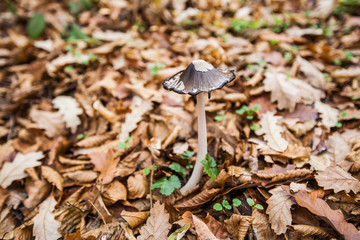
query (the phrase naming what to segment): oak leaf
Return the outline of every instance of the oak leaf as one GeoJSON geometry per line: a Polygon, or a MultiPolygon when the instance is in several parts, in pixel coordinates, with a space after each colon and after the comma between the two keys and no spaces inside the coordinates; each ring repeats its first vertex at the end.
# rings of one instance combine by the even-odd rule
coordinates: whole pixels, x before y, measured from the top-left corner
{"type": "Polygon", "coordinates": [[[271,102],[277,101],[278,103],[277,107],[281,110],[283,109],[287,109],[291,112],[295,109],[296,103],[303,102],[311,102],[318,101],[324,95],[322,91],[316,89],[307,83],[301,80],[293,78],[288,78],[285,74],[279,73],[265,72],[264,88],[266,92],[271,92],[271,102]]]}
{"type": "Polygon", "coordinates": [[[24,171],[28,168],[35,167],[41,165],[40,159],[44,158],[44,156],[42,152],[33,152],[24,155],[18,152],[13,162],[5,162],[0,172],[0,183],[1,187],[6,188],[11,185],[12,182],[18,180],[22,179],[28,176],[28,174],[24,171]]]}
{"type": "Polygon", "coordinates": [[[171,225],[169,222],[169,215],[165,210],[164,205],[159,202],[156,202],[153,207],[150,211],[150,216],[147,220],[146,225],[141,228],[140,231],[140,236],[136,239],[141,240],[153,239],[160,240],[167,240],[167,236],[171,227],[171,225]]]}
{"type": "Polygon", "coordinates": [[[345,240],[360,240],[360,234],[357,230],[353,224],[346,222],[343,214],[340,209],[336,210],[331,209],[329,205],[323,200],[319,198],[312,198],[310,194],[305,191],[301,190],[299,192],[295,193],[290,192],[289,186],[282,186],[288,193],[294,197],[297,203],[301,206],[307,208],[311,212],[321,217],[324,217],[328,219],[336,230],[341,234],[344,235],[345,240]]]}
{"type": "Polygon", "coordinates": [[[55,214],[53,213],[55,206],[57,203],[53,196],[49,196],[45,201],[41,203],[40,207],[39,212],[33,219],[34,224],[33,231],[33,236],[34,234],[36,240],[55,240],[61,237],[61,234],[56,230],[61,227],[61,223],[55,219],[55,214]]]}
{"type": "Polygon", "coordinates": [[[69,96],[59,96],[54,99],[53,100],[53,104],[56,109],[59,109],[59,113],[61,113],[63,117],[62,118],[65,122],[67,127],[71,129],[71,133],[75,134],[77,127],[77,126],[81,124],[81,121],[78,115],[81,115],[83,112],[82,108],[80,108],[78,102],[73,98],[69,96]]]}
{"type": "Polygon", "coordinates": [[[320,114],[322,124],[329,128],[333,127],[337,124],[338,120],[339,110],[336,109],[331,107],[330,106],[319,101],[318,101],[315,103],[315,107],[320,114]]]}
{"type": "Polygon", "coordinates": [[[35,122],[36,122],[39,127],[40,128],[45,130],[45,134],[50,138],[58,136],[63,134],[66,132],[65,127],[64,121],[62,119],[62,115],[58,112],[50,112],[38,110],[34,108],[33,107],[30,111],[30,118],[35,122]]]}
{"type": "Polygon", "coordinates": [[[255,133],[258,135],[262,135],[265,134],[264,137],[265,140],[271,148],[277,151],[281,152],[285,151],[288,145],[288,142],[283,138],[282,138],[281,134],[284,130],[282,127],[277,124],[278,120],[282,118],[279,116],[274,116],[274,113],[269,111],[264,114],[263,114],[261,119],[259,123],[260,127],[261,128],[257,129],[255,133]]]}
{"type": "Polygon", "coordinates": [[[348,173],[346,172],[341,168],[337,166],[332,166],[327,168],[326,167],[325,171],[320,171],[315,177],[317,181],[320,186],[324,187],[325,190],[332,189],[336,193],[344,190],[347,194],[351,191],[353,191],[356,195],[360,190],[360,181],[353,177],[348,173]]]}
{"type": "Polygon", "coordinates": [[[278,235],[285,233],[288,225],[291,225],[292,220],[291,209],[291,205],[296,203],[292,197],[284,190],[279,186],[269,191],[272,195],[267,201],[268,207],[265,213],[269,214],[269,221],[274,232],[278,235]]]}

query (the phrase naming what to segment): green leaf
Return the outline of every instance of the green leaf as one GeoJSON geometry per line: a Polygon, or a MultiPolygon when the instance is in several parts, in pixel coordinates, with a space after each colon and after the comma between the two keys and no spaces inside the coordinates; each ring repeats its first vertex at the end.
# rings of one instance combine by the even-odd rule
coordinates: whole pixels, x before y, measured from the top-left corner
{"type": "Polygon", "coordinates": [[[254,203],[253,199],[249,198],[246,199],[246,200],[249,206],[254,206],[255,203],[254,203]]]}
{"type": "Polygon", "coordinates": [[[232,207],[227,200],[223,200],[222,203],[222,205],[225,209],[230,210],[232,209],[232,207]]]}
{"type": "Polygon", "coordinates": [[[169,236],[167,240],[176,240],[179,234],[186,232],[191,226],[191,224],[187,223],[185,225],[178,229],[169,236]]]}
{"type": "Polygon", "coordinates": [[[340,128],[342,127],[342,123],[341,122],[337,122],[335,126],[335,127],[340,128]]]}
{"type": "Polygon", "coordinates": [[[222,211],[223,209],[222,205],[219,203],[217,203],[213,205],[213,209],[215,209],[217,211],[222,211]]]}
{"type": "Polygon", "coordinates": [[[215,179],[219,173],[215,159],[212,157],[207,153],[205,159],[201,161],[202,164],[206,173],[207,173],[210,178],[215,179]]]}
{"type": "Polygon", "coordinates": [[[146,168],[143,169],[143,173],[146,177],[149,173],[150,175],[150,169],[146,168]]]}
{"type": "Polygon", "coordinates": [[[232,200],[234,206],[237,207],[241,205],[242,204],[241,200],[240,200],[236,198],[232,200]]]}
{"type": "Polygon", "coordinates": [[[261,106],[258,104],[257,104],[253,106],[252,109],[253,111],[257,111],[261,109],[261,106]]]}
{"type": "Polygon", "coordinates": [[[151,190],[152,190],[156,188],[160,188],[160,193],[161,193],[168,196],[169,195],[176,189],[180,188],[181,187],[181,183],[178,177],[174,175],[173,175],[168,178],[165,176],[153,182],[155,183],[151,185],[151,190]]]}
{"type": "Polygon", "coordinates": [[[185,176],[185,168],[183,168],[180,164],[176,163],[173,163],[169,165],[169,168],[174,171],[181,174],[183,176],[185,176]]]}
{"type": "Polygon", "coordinates": [[[249,108],[245,105],[243,106],[239,109],[235,111],[237,114],[241,115],[247,111],[248,109],[249,108]]]}
{"type": "Polygon", "coordinates": [[[186,150],[188,151],[183,152],[181,156],[180,155],[181,159],[190,159],[194,154],[194,152],[190,151],[186,150]]]}
{"type": "Polygon", "coordinates": [[[252,124],[250,127],[250,129],[254,131],[258,129],[258,125],[256,124],[252,124]]]}
{"type": "Polygon", "coordinates": [[[214,120],[218,122],[219,122],[225,119],[227,117],[222,115],[218,115],[216,116],[215,116],[214,120]]]}
{"type": "Polygon", "coordinates": [[[342,111],[344,112],[341,112],[340,116],[343,118],[347,116],[347,112],[346,111],[342,111]]]}
{"type": "Polygon", "coordinates": [[[160,70],[165,67],[165,64],[161,63],[150,63],[147,67],[148,70],[150,71],[151,75],[157,75],[160,70]]]}
{"type": "Polygon", "coordinates": [[[71,27],[70,32],[69,30],[68,36],[66,40],[68,42],[73,42],[73,43],[77,41],[78,40],[90,40],[91,38],[89,36],[82,32],[81,28],[80,26],[76,24],[72,24],[71,27]]]}
{"type": "Polygon", "coordinates": [[[262,205],[258,204],[257,203],[254,207],[260,210],[264,210],[264,207],[262,205]]]}
{"type": "Polygon", "coordinates": [[[342,65],[342,64],[341,60],[337,59],[335,59],[334,62],[334,64],[338,66],[342,65]]]}
{"type": "Polygon", "coordinates": [[[39,38],[43,32],[45,28],[46,23],[43,15],[39,13],[37,13],[28,21],[27,26],[27,31],[30,38],[35,39],[39,38]]]}

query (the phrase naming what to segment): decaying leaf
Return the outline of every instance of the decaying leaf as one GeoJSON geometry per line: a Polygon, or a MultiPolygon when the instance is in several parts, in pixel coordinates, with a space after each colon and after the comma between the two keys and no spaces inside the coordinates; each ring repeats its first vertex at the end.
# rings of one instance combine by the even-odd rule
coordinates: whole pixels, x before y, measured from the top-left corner
{"type": "Polygon", "coordinates": [[[169,231],[171,227],[171,224],[169,224],[169,214],[166,212],[163,203],[161,206],[160,202],[156,202],[153,207],[150,211],[150,215],[146,223],[140,230],[140,236],[136,239],[141,240],[152,239],[163,240],[167,240],[167,236],[169,231]]]}
{"type": "Polygon", "coordinates": [[[329,128],[333,127],[337,124],[338,120],[339,110],[336,109],[331,107],[330,106],[319,101],[318,100],[315,104],[315,108],[317,109],[320,114],[322,120],[322,124],[329,128]]]}
{"type": "Polygon", "coordinates": [[[274,112],[268,112],[264,114],[263,115],[259,123],[260,127],[256,132],[257,135],[261,135],[265,134],[264,137],[270,147],[275,150],[281,152],[285,151],[288,145],[288,142],[283,138],[282,138],[281,134],[284,130],[284,129],[276,123],[282,118],[279,116],[274,116],[274,112]]]}
{"type": "Polygon", "coordinates": [[[55,219],[55,214],[53,213],[55,206],[57,203],[53,196],[49,196],[40,206],[39,212],[33,219],[34,225],[33,229],[33,233],[34,235],[36,240],[52,240],[57,239],[61,237],[60,233],[58,232],[58,228],[60,228],[61,224],[60,222],[55,219]]]}
{"type": "Polygon", "coordinates": [[[127,181],[127,185],[129,194],[129,199],[133,199],[140,198],[144,197],[149,191],[149,186],[148,182],[146,178],[143,174],[135,174],[134,176],[130,176],[127,181]]]}
{"type": "Polygon", "coordinates": [[[269,192],[273,195],[267,200],[268,207],[265,213],[269,214],[269,220],[271,227],[277,235],[281,234],[286,232],[288,225],[291,225],[292,220],[291,209],[291,205],[296,203],[294,199],[284,190],[279,186],[269,192]]]}
{"type": "Polygon", "coordinates": [[[191,198],[185,201],[175,205],[175,208],[181,209],[182,208],[191,208],[199,206],[211,200],[221,189],[219,188],[215,188],[211,189],[207,189],[203,191],[191,198]]]}
{"type": "Polygon", "coordinates": [[[226,223],[228,231],[234,236],[238,238],[237,239],[241,240],[245,239],[247,232],[252,223],[252,222],[254,219],[254,217],[250,216],[244,216],[237,214],[232,214],[230,218],[224,221],[226,223]]]}
{"type": "Polygon", "coordinates": [[[326,167],[325,171],[319,171],[317,175],[315,177],[317,181],[320,186],[324,187],[325,190],[330,189],[334,190],[335,193],[342,191],[344,191],[348,193],[352,190],[356,195],[360,190],[360,181],[353,177],[348,173],[346,172],[341,168],[337,166],[326,167]]]}
{"type": "Polygon", "coordinates": [[[81,121],[78,115],[81,115],[83,112],[82,108],[80,108],[78,103],[74,98],[67,96],[59,96],[52,100],[55,108],[59,109],[59,113],[62,114],[64,122],[65,122],[67,127],[70,128],[72,133],[75,133],[77,126],[81,124],[81,121]]]}
{"type": "Polygon", "coordinates": [[[32,120],[36,122],[38,124],[39,128],[44,129],[47,136],[50,137],[55,137],[63,134],[66,132],[65,127],[64,121],[62,119],[62,115],[58,112],[51,112],[43,111],[32,108],[30,112],[30,116],[32,120]]]}
{"type": "Polygon", "coordinates": [[[308,235],[312,236],[316,235],[314,236],[329,237],[327,238],[331,237],[330,231],[328,229],[324,229],[324,228],[307,225],[291,225],[290,228],[302,234],[302,236],[308,236],[308,235]]]}
{"type": "Polygon", "coordinates": [[[42,152],[32,152],[34,153],[29,153],[24,155],[18,152],[13,162],[5,162],[0,172],[0,183],[1,187],[6,188],[11,185],[12,182],[18,180],[22,179],[28,176],[28,174],[24,171],[28,168],[35,167],[41,165],[41,164],[40,160],[45,157],[44,156],[42,152]]]}
{"type": "Polygon", "coordinates": [[[194,215],[192,215],[192,221],[195,226],[196,232],[200,240],[205,240],[209,239],[218,240],[218,238],[212,233],[204,222],[196,216],[194,215]]]}
{"type": "Polygon", "coordinates": [[[329,152],[329,156],[331,161],[331,165],[334,166],[339,166],[345,170],[346,171],[350,168],[351,164],[352,163],[348,161],[344,158],[346,158],[346,154],[351,151],[350,150],[351,148],[349,143],[337,132],[333,134],[332,134],[325,143],[327,147],[327,151],[329,152]]]}
{"type": "Polygon", "coordinates": [[[47,166],[41,166],[41,168],[42,176],[49,182],[56,186],[58,190],[63,191],[63,180],[60,174],[52,168],[47,166]]]}
{"type": "Polygon", "coordinates": [[[138,226],[144,223],[148,218],[150,214],[149,212],[131,212],[123,210],[121,214],[122,217],[127,221],[131,228],[135,229],[138,226]]]}
{"type": "Polygon", "coordinates": [[[89,153],[90,160],[95,166],[94,170],[96,171],[100,171],[100,175],[98,177],[100,181],[104,184],[110,183],[113,179],[115,175],[116,169],[117,164],[119,160],[118,158],[114,158],[111,150],[110,150],[106,152],[94,152],[90,154],[89,153]]]}
{"type": "Polygon", "coordinates": [[[257,209],[255,209],[252,215],[254,219],[253,219],[252,223],[252,227],[253,227],[256,232],[257,230],[258,239],[278,240],[283,239],[282,237],[276,235],[272,230],[270,226],[268,216],[257,209]]]}
{"type": "Polygon", "coordinates": [[[108,205],[114,204],[116,202],[120,200],[127,200],[127,192],[126,188],[122,183],[117,180],[114,180],[114,181],[107,185],[105,185],[102,193],[102,197],[105,204],[108,205]]]}

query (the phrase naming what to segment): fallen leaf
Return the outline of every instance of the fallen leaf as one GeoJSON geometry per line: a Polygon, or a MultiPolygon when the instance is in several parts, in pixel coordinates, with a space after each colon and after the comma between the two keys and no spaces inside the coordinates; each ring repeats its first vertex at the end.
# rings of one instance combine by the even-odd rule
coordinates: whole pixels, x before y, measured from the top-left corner
{"type": "Polygon", "coordinates": [[[192,216],[192,221],[195,227],[196,232],[199,238],[199,240],[206,240],[210,239],[213,240],[218,240],[218,238],[213,234],[205,223],[200,219],[197,216],[193,215],[192,216]]]}
{"type": "Polygon", "coordinates": [[[301,80],[293,78],[288,78],[285,74],[279,73],[265,72],[265,78],[264,83],[265,91],[271,92],[271,102],[277,101],[279,105],[277,105],[280,110],[287,109],[291,112],[295,109],[296,103],[302,102],[305,103],[319,101],[324,95],[322,91],[315,89],[307,83],[301,80]]]}
{"type": "Polygon", "coordinates": [[[203,222],[207,225],[209,229],[217,238],[221,239],[225,239],[230,236],[229,235],[226,230],[224,226],[221,222],[217,220],[208,213],[206,217],[203,220],[203,222]]]}
{"type": "Polygon", "coordinates": [[[326,167],[325,171],[319,171],[315,178],[320,186],[324,187],[325,190],[331,189],[332,191],[333,189],[335,193],[342,191],[346,191],[344,192],[348,193],[352,190],[356,195],[360,190],[360,181],[353,177],[348,173],[346,172],[341,168],[337,166],[326,167]]]}
{"type": "Polygon", "coordinates": [[[251,225],[253,220],[254,220],[254,217],[250,216],[244,216],[237,214],[232,214],[230,218],[224,221],[227,226],[228,231],[235,237],[240,240],[244,240],[247,234],[248,230],[251,225]]]}
{"type": "Polygon", "coordinates": [[[133,230],[134,229],[138,226],[144,223],[148,218],[150,214],[149,212],[131,212],[123,210],[121,213],[121,217],[123,217],[130,226],[133,230]]]}
{"type": "Polygon", "coordinates": [[[25,189],[27,194],[27,198],[23,201],[23,203],[25,207],[30,209],[35,207],[45,199],[48,195],[51,189],[51,187],[49,183],[44,180],[40,180],[26,179],[25,185],[25,189]]]}
{"type": "Polygon", "coordinates": [[[67,96],[59,96],[53,99],[53,103],[54,107],[55,108],[59,109],[59,113],[63,116],[62,118],[66,124],[67,127],[71,129],[71,132],[74,134],[76,132],[77,126],[81,124],[81,121],[78,115],[81,115],[83,112],[82,108],[80,108],[78,103],[74,98],[67,96]]]}
{"type": "Polygon", "coordinates": [[[30,111],[30,118],[35,122],[38,124],[39,128],[44,129],[47,136],[51,138],[62,135],[66,132],[65,128],[65,124],[63,120],[62,119],[62,115],[58,112],[50,112],[38,110],[37,110],[33,108],[30,111]]]}
{"type": "Polygon", "coordinates": [[[63,180],[60,174],[55,170],[50,167],[46,166],[41,166],[41,168],[42,176],[49,182],[56,186],[56,188],[62,192],[63,190],[63,180]]]}
{"type": "Polygon", "coordinates": [[[329,238],[333,237],[332,236],[329,230],[324,228],[307,225],[291,225],[290,228],[300,233],[301,233],[302,236],[319,236],[329,238]]]}
{"type": "Polygon", "coordinates": [[[315,104],[315,108],[317,109],[320,114],[322,121],[321,121],[325,126],[329,128],[333,127],[337,124],[338,120],[339,110],[336,109],[331,107],[330,106],[319,101],[318,100],[315,104]]]}
{"type": "Polygon", "coordinates": [[[136,239],[141,240],[153,239],[160,240],[167,240],[167,236],[171,227],[171,224],[169,224],[169,215],[165,210],[164,205],[159,202],[156,202],[153,207],[150,211],[150,215],[146,223],[140,230],[140,236],[136,239]]]}
{"type": "Polygon", "coordinates": [[[104,186],[102,193],[102,197],[105,204],[107,205],[111,205],[120,200],[127,200],[127,193],[126,188],[122,183],[117,180],[113,180],[110,184],[104,186]]]}
{"type": "Polygon", "coordinates": [[[28,174],[24,171],[28,168],[35,167],[41,165],[40,159],[44,158],[44,156],[42,152],[32,152],[34,153],[29,153],[24,155],[18,152],[13,162],[5,162],[0,172],[0,185],[4,188],[6,188],[11,185],[12,182],[18,180],[22,179],[28,176],[28,174]]]}
{"type": "Polygon", "coordinates": [[[212,189],[207,189],[203,191],[191,198],[183,202],[177,204],[176,203],[174,207],[179,209],[188,208],[192,208],[197,207],[209,201],[214,197],[217,196],[215,195],[221,191],[221,189],[219,188],[214,188],[212,189]]]}
{"type": "Polygon", "coordinates": [[[311,169],[313,169],[319,171],[323,171],[332,164],[331,163],[331,162],[329,154],[325,153],[324,154],[318,155],[310,155],[310,159],[308,163],[311,165],[311,169]]]}
{"type": "Polygon", "coordinates": [[[336,70],[331,73],[331,76],[335,78],[346,78],[355,77],[360,75],[360,67],[354,67],[356,68],[340,69],[336,70]]]}
{"type": "Polygon", "coordinates": [[[103,184],[107,184],[111,182],[115,176],[116,171],[116,167],[119,160],[119,158],[114,159],[113,154],[111,150],[106,151],[108,152],[94,152],[90,154],[89,153],[90,161],[91,163],[95,165],[94,170],[100,172],[100,174],[98,178],[103,184]]]}
{"type": "Polygon", "coordinates": [[[265,134],[264,137],[265,140],[271,148],[277,151],[281,152],[285,151],[288,145],[288,142],[283,138],[282,138],[281,134],[284,130],[283,128],[276,124],[282,118],[279,116],[274,116],[274,112],[265,112],[267,113],[263,114],[261,119],[259,123],[260,126],[261,127],[254,132],[258,135],[262,135],[265,134]]]}
{"type": "Polygon", "coordinates": [[[282,186],[288,193],[294,197],[297,203],[301,206],[307,208],[311,212],[321,217],[324,217],[328,219],[336,230],[341,234],[344,235],[345,240],[360,240],[360,234],[357,230],[354,225],[346,222],[343,213],[339,210],[335,210],[331,209],[327,203],[323,200],[319,198],[311,198],[309,193],[305,191],[301,190],[296,193],[290,193],[288,186],[282,186]]]}
{"type": "Polygon", "coordinates": [[[77,171],[65,173],[63,175],[64,178],[69,178],[73,180],[74,181],[78,181],[82,183],[89,182],[93,182],[98,176],[99,175],[95,172],[90,170],[79,170],[81,171],[77,171]]]}
{"type": "Polygon", "coordinates": [[[345,159],[348,152],[350,152],[351,148],[350,144],[343,138],[344,137],[337,132],[333,134],[325,141],[325,145],[327,146],[327,151],[328,151],[332,166],[339,166],[345,170],[346,171],[348,171],[352,164],[352,163],[348,161],[345,159]]]}
{"type": "Polygon", "coordinates": [[[61,225],[61,223],[55,219],[55,214],[53,213],[55,206],[57,203],[53,196],[49,196],[44,202],[42,202],[39,209],[39,213],[33,218],[34,225],[33,230],[33,236],[34,234],[36,240],[54,240],[60,238],[61,236],[58,231],[58,227],[59,229],[61,225]]]}
{"type": "Polygon", "coordinates": [[[291,224],[292,220],[291,209],[291,205],[296,204],[295,200],[284,190],[279,186],[269,191],[272,195],[267,201],[268,207],[265,213],[269,214],[269,220],[271,227],[277,235],[284,234],[287,230],[287,226],[291,224]]]}
{"type": "Polygon", "coordinates": [[[148,182],[146,178],[143,174],[135,174],[134,176],[130,176],[127,181],[127,186],[129,194],[128,193],[128,198],[131,199],[141,198],[145,196],[146,196],[147,193],[149,193],[149,186],[148,182]]]}
{"type": "Polygon", "coordinates": [[[252,215],[253,217],[252,226],[257,233],[258,239],[275,240],[280,240],[284,239],[283,237],[279,236],[276,235],[272,230],[269,223],[268,216],[265,214],[256,209],[255,209],[252,215]]]}

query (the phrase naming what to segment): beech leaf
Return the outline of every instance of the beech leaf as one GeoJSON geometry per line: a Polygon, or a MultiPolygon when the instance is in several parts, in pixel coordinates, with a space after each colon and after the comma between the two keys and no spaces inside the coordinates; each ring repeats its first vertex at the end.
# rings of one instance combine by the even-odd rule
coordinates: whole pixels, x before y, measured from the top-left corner
{"type": "Polygon", "coordinates": [[[263,114],[261,119],[259,123],[260,127],[259,129],[254,132],[258,135],[263,135],[264,133],[264,138],[265,140],[271,148],[277,151],[281,152],[285,151],[288,145],[288,142],[283,138],[282,138],[281,134],[284,130],[283,128],[278,125],[277,124],[278,120],[282,119],[281,118],[280,116],[274,116],[274,113],[269,111],[264,114],[263,114]]]}
{"type": "Polygon", "coordinates": [[[6,188],[11,185],[12,182],[18,180],[22,179],[28,176],[28,174],[24,171],[28,168],[35,167],[41,165],[40,159],[44,158],[44,156],[42,152],[34,152],[23,155],[25,154],[18,153],[13,161],[14,162],[5,162],[0,172],[0,183],[1,187],[6,188]]]}
{"type": "Polygon", "coordinates": [[[322,124],[329,128],[333,127],[337,124],[338,120],[339,110],[336,109],[331,107],[330,106],[319,101],[318,101],[315,103],[315,107],[320,114],[320,116],[322,120],[322,124]]]}
{"type": "Polygon", "coordinates": [[[269,216],[269,221],[274,232],[278,235],[285,233],[288,225],[291,225],[292,220],[291,209],[291,205],[296,203],[294,199],[285,191],[279,186],[274,189],[269,191],[273,195],[267,200],[268,206],[266,212],[269,216]]]}
{"type": "Polygon", "coordinates": [[[83,112],[82,108],[80,108],[78,103],[74,98],[67,96],[59,96],[52,100],[54,101],[53,102],[54,108],[60,109],[59,110],[59,114],[60,112],[63,116],[63,120],[65,121],[67,127],[70,128],[72,133],[76,133],[77,126],[81,124],[81,121],[78,115],[81,115],[83,112]]]}
{"type": "Polygon", "coordinates": [[[33,219],[34,224],[33,231],[36,240],[55,240],[61,237],[61,234],[56,230],[61,227],[61,223],[55,219],[55,214],[53,213],[55,206],[57,203],[53,196],[50,196],[44,201],[40,204],[40,207],[39,212],[33,219]]]}
{"type": "Polygon", "coordinates": [[[342,191],[346,191],[344,192],[348,193],[352,190],[356,195],[360,190],[360,181],[353,177],[348,173],[346,172],[341,168],[337,166],[326,167],[325,171],[319,171],[317,175],[315,177],[317,181],[320,186],[324,187],[325,190],[332,189],[336,193],[342,191]]]}
{"type": "Polygon", "coordinates": [[[140,230],[140,236],[136,239],[141,240],[153,239],[160,240],[167,240],[167,236],[171,227],[171,225],[169,222],[169,215],[165,210],[164,205],[159,202],[156,202],[153,207],[150,211],[150,216],[147,220],[146,225],[143,226],[140,230]]]}
{"type": "Polygon", "coordinates": [[[64,134],[66,131],[64,122],[62,119],[62,115],[58,112],[51,112],[43,111],[32,108],[30,112],[30,117],[33,121],[37,123],[38,127],[45,130],[45,134],[49,137],[55,137],[64,134]]]}

